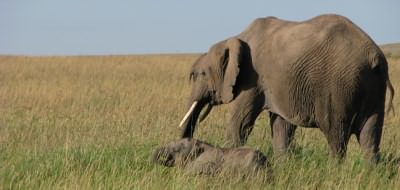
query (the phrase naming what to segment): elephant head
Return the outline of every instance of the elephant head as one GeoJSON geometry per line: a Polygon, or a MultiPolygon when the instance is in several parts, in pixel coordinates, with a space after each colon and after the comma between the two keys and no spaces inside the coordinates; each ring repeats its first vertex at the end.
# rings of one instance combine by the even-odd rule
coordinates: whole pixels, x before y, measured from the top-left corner
{"type": "Polygon", "coordinates": [[[193,160],[197,157],[209,147],[212,147],[208,143],[204,143],[204,142],[189,138],[184,138],[176,142],[171,143],[165,146],[157,148],[153,153],[151,160],[153,163],[157,163],[165,166],[172,167],[176,165],[184,165],[188,162],[193,160]]]}
{"type": "Polygon", "coordinates": [[[202,55],[193,65],[190,74],[190,80],[193,81],[191,94],[189,100],[188,107],[188,111],[181,122],[179,127],[183,127],[181,137],[192,137],[194,132],[196,123],[203,108],[207,105],[209,105],[200,118],[200,121],[206,118],[206,117],[214,105],[225,104],[232,101],[237,93],[238,77],[244,63],[250,62],[250,50],[247,44],[239,39],[235,38],[231,38],[220,42],[211,47],[208,52],[202,55]]]}

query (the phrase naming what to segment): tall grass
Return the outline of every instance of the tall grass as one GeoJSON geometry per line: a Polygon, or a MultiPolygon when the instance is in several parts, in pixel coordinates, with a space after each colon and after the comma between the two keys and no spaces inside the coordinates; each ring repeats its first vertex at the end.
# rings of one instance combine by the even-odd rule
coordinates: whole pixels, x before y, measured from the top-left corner
{"type": "MultiPolygon", "coordinates": [[[[178,123],[184,114],[190,86],[188,79],[188,72],[197,55],[160,55],[152,56],[58,57],[0,57],[0,189],[193,189],[223,188],[228,189],[261,188],[278,189],[395,189],[400,187],[399,165],[400,161],[400,116],[389,115],[386,119],[381,148],[383,161],[376,167],[370,167],[363,162],[359,146],[354,137],[350,143],[347,158],[340,164],[328,158],[327,144],[321,132],[316,129],[299,129],[296,134],[295,147],[293,152],[287,159],[277,162],[273,158],[267,114],[263,113],[256,123],[247,145],[261,149],[273,161],[274,179],[268,179],[262,175],[245,178],[226,176],[186,176],[179,168],[168,168],[152,165],[148,162],[148,158],[155,146],[177,139],[179,135],[178,123]]],[[[198,127],[195,136],[215,144],[223,144],[225,119],[229,105],[216,107],[207,119],[198,127]]],[[[396,91],[400,93],[400,61],[391,59],[390,64],[391,79],[396,91]]],[[[396,95],[394,105],[399,108],[400,101],[396,95]]]]}

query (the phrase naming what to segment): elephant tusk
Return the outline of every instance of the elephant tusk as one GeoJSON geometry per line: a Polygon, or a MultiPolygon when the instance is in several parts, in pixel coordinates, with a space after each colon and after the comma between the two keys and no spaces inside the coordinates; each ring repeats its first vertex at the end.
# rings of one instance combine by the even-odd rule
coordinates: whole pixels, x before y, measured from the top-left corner
{"type": "Polygon", "coordinates": [[[204,112],[200,117],[199,122],[202,122],[208,115],[212,109],[212,105],[210,104],[208,104],[207,108],[204,112]]]}
{"type": "Polygon", "coordinates": [[[182,126],[184,123],[188,118],[191,114],[196,106],[198,102],[196,101],[194,101],[189,110],[186,114],[182,120],[179,125],[179,127],[183,127],[182,126]]]}

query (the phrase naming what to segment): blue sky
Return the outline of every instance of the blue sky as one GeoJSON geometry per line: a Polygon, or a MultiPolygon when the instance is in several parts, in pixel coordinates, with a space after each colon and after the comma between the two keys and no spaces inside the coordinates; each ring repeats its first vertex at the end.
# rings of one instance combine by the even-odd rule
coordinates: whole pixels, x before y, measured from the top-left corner
{"type": "Polygon", "coordinates": [[[348,17],[365,31],[379,44],[400,42],[400,0],[330,0],[326,1],[308,0],[297,1],[293,0],[263,1],[259,0],[251,1],[219,0],[186,1],[180,0],[157,1],[99,0],[0,0],[0,54],[35,55],[81,55],[120,54],[171,53],[204,52],[214,43],[241,32],[254,18],[268,16],[274,16],[290,20],[304,20],[323,13],[336,13],[348,17]]]}

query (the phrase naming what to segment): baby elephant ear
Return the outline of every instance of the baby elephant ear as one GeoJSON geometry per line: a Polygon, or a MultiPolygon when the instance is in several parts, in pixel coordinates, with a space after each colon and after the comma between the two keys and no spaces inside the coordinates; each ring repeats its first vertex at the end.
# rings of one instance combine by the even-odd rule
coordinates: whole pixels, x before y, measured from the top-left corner
{"type": "Polygon", "coordinates": [[[248,61],[250,52],[249,48],[246,43],[237,38],[231,38],[226,41],[226,49],[224,53],[223,63],[224,73],[224,78],[221,96],[223,103],[228,103],[232,101],[234,97],[234,93],[233,92],[234,88],[238,81],[237,80],[240,70],[240,65],[248,61]]]}

